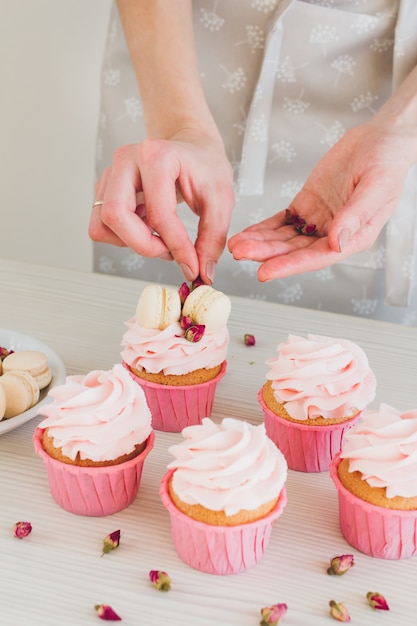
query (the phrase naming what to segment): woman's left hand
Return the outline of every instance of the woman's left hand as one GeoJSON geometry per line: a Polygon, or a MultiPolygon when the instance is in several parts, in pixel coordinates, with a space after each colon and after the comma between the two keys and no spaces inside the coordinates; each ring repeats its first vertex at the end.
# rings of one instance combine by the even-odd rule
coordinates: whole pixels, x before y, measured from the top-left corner
{"type": "Polygon", "coordinates": [[[367,249],[374,243],[383,227],[395,210],[402,192],[407,172],[415,160],[416,138],[397,126],[382,125],[374,120],[365,125],[354,128],[346,133],[319,162],[302,188],[286,211],[282,211],[258,224],[249,227],[229,239],[228,248],[236,260],[248,259],[261,262],[258,272],[258,279],[263,282],[299,273],[322,269],[353,254],[367,249]],[[316,229],[313,235],[300,234],[294,225],[288,223],[291,216],[296,220],[297,216],[316,229]]]}

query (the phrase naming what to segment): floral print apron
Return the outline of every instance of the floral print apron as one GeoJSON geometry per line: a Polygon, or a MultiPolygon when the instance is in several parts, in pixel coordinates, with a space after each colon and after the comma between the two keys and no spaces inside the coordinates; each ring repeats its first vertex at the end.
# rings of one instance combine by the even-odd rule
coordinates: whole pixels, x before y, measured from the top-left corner
{"type": "MultiPolygon", "coordinates": [[[[366,122],[417,63],[417,2],[397,0],[193,0],[194,29],[202,82],[210,108],[218,125],[235,172],[236,203],[229,234],[233,234],[287,207],[317,162],[349,128],[366,122]]],[[[259,264],[251,261],[236,262],[226,249],[216,269],[215,287],[231,294],[413,325],[417,325],[416,249],[417,209],[417,169],[413,168],[408,177],[398,209],[371,249],[325,269],[261,284],[255,275],[259,264]]],[[[145,137],[143,112],[121,25],[115,7],[111,16],[102,69],[102,94],[97,147],[97,176],[111,163],[114,151],[120,145],[139,141],[145,137]]],[[[94,270],[109,273],[178,285],[184,279],[176,264],[138,256],[130,250],[103,244],[94,244],[94,270]]],[[[193,240],[196,232],[197,219],[187,207],[180,205],[178,210],[193,240]]]]}

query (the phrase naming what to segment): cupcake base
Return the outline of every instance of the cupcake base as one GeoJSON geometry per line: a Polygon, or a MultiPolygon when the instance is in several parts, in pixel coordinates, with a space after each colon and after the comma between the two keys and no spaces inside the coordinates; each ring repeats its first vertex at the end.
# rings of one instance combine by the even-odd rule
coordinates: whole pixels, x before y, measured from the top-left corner
{"type": "Polygon", "coordinates": [[[116,465],[96,467],[77,466],[64,463],[53,458],[46,453],[42,444],[43,429],[36,428],[33,439],[35,450],[43,460],[45,464],[51,493],[56,502],[65,510],[77,515],[92,516],[105,516],[113,514],[129,506],[136,497],[140,483],[144,461],[153,447],[155,436],[153,432],[149,435],[144,450],[134,458],[126,462],[116,465]]]}
{"type": "Polygon", "coordinates": [[[341,532],[348,543],[353,547],[369,556],[384,559],[397,560],[411,557],[417,555],[417,510],[394,510],[375,505],[360,499],[343,486],[338,475],[338,467],[341,459],[338,453],[332,461],[330,474],[338,492],[339,518],[341,532]]]}
{"type": "Polygon", "coordinates": [[[276,506],[268,515],[256,521],[234,526],[215,526],[192,519],[178,509],[174,504],[170,496],[168,486],[174,470],[166,472],[161,482],[160,489],[160,495],[163,503],[169,512],[173,542],[178,555],[184,562],[193,568],[203,572],[218,575],[226,575],[240,573],[256,565],[262,557],[269,542],[273,521],[280,516],[287,502],[285,486],[282,490],[276,506]]]}
{"type": "Polygon", "coordinates": [[[216,377],[203,383],[192,385],[167,385],[150,382],[135,375],[126,363],[123,363],[132,378],[143,388],[152,416],[152,427],[156,430],[167,432],[180,432],[187,426],[200,424],[203,418],[211,416],[215,393],[217,385],[226,372],[227,362],[224,361],[220,371],[216,377]]]}
{"type": "Polygon", "coordinates": [[[263,396],[263,387],[258,391],[258,401],[263,411],[265,427],[267,434],[285,456],[289,469],[304,472],[319,472],[328,471],[333,457],[342,449],[344,433],[353,426],[360,416],[359,412],[353,417],[342,422],[328,425],[310,425],[288,420],[279,416],[268,407],[263,396]]]}

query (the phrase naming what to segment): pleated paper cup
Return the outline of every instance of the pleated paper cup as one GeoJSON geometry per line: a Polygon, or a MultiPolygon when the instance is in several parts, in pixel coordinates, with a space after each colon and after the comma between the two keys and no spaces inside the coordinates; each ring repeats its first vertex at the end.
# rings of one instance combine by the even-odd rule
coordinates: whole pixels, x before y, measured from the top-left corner
{"type": "Polygon", "coordinates": [[[187,516],[176,507],[169,494],[168,485],[174,469],[166,473],[161,482],[160,489],[160,494],[163,504],[169,512],[173,542],[178,555],[187,565],[202,572],[218,575],[225,575],[241,573],[255,566],[261,559],[268,545],[273,523],[281,514],[287,502],[285,486],[282,490],[278,502],[274,508],[266,517],[250,523],[233,526],[216,526],[195,520],[187,516]]]}
{"type": "Polygon", "coordinates": [[[184,427],[201,424],[203,418],[211,416],[217,383],[225,375],[227,364],[224,360],[221,370],[215,378],[200,384],[179,386],[154,383],[143,379],[135,375],[125,363],[124,364],[133,379],[143,388],[152,416],[152,427],[157,430],[167,432],[181,432],[184,427]]]}
{"type": "Polygon", "coordinates": [[[341,460],[339,454],[332,460],[330,474],[338,492],[339,517],[340,529],[345,539],[352,547],[369,556],[383,559],[396,560],[414,557],[417,553],[417,510],[394,510],[371,504],[357,497],[344,487],[339,478],[337,470],[341,460]]]}
{"type": "Polygon", "coordinates": [[[286,459],[289,469],[304,472],[319,472],[328,471],[332,460],[337,453],[341,451],[343,444],[345,432],[351,428],[360,417],[360,413],[345,421],[337,424],[323,425],[311,425],[293,422],[279,416],[270,409],[266,404],[263,397],[263,389],[261,388],[258,394],[258,401],[264,413],[265,432],[281,451],[286,459]]]}
{"type": "Polygon", "coordinates": [[[140,483],[144,461],[153,447],[155,436],[153,430],[147,440],[146,446],[141,453],[129,461],[116,465],[104,467],[81,467],[61,462],[53,458],[46,453],[42,444],[42,429],[36,428],[33,439],[35,450],[43,460],[45,464],[51,493],[56,502],[65,510],[77,515],[90,516],[107,516],[115,513],[125,508],[131,504],[137,495],[140,483]]]}

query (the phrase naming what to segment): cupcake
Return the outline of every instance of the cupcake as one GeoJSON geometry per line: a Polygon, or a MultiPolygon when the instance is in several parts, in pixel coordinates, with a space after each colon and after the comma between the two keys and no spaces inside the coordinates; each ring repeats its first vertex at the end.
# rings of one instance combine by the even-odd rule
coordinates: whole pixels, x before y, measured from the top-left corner
{"type": "Polygon", "coordinates": [[[142,389],[136,385],[121,364],[116,364],[110,371],[98,370],[92,371],[86,375],[68,376],[65,383],[52,389],[48,394],[54,400],[42,408],[41,413],[45,418],[36,429],[34,436],[35,450],[45,462],[51,493],[58,504],[66,510],[79,515],[98,516],[110,515],[128,506],[137,495],[144,461],[153,446],[154,436],[151,425],[151,415],[142,389]]]}
{"type": "Polygon", "coordinates": [[[207,285],[199,285],[191,289],[184,283],[179,291],[154,284],[146,285],[139,298],[135,317],[126,322],[128,329],[123,336],[121,357],[132,377],[144,390],[152,415],[152,424],[154,429],[171,432],[179,432],[186,426],[201,423],[202,418],[211,415],[216,386],[225,373],[229,336],[227,323],[231,308],[230,299],[224,294],[207,285]]]}
{"type": "Polygon", "coordinates": [[[375,398],[376,380],[363,349],[349,340],[309,334],[306,339],[292,334],[278,346],[278,357],[266,361],[270,368],[266,375],[267,381],[258,393],[258,400],[264,412],[266,432],[284,454],[291,469],[307,472],[328,471],[333,456],[341,450],[344,434],[357,421],[361,411],[375,398]]]}
{"type": "Polygon", "coordinates": [[[255,426],[240,420],[228,418],[217,424],[209,418],[204,418],[201,424],[185,428],[182,432],[184,439],[180,444],[172,446],[168,451],[176,458],[168,466],[168,470],[161,482],[160,494],[163,503],[169,512],[174,546],[181,559],[193,568],[207,573],[223,575],[242,572],[258,563],[268,544],[273,521],[281,514],[286,503],[285,483],[287,475],[287,464],[282,454],[266,435],[263,424],[255,426]]]}
{"type": "Polygon", "coordinates": [[[340,527],[343,535],[350,545],[370,556],[387,559],[409,558],[417,554],[417,409],[402,412],[386,404],[381,404],[378,410],[364,411],[359,421],[346,435],[346,440],[341,453],[336,456],[332,463],[331,474],[338,493],[340,527]]]}

